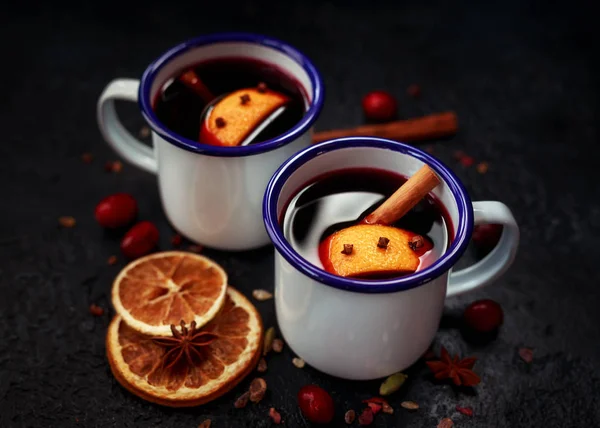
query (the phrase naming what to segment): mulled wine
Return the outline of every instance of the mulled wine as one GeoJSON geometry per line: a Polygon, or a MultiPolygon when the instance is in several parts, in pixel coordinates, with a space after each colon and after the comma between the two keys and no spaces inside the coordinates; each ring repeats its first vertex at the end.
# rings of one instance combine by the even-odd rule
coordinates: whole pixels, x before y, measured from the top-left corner
{"type": "MultiPolygon", "coordinates": [[[[203,121],[201,114],[209,103],[190,88],[182,77],[189,71],[194,71],[197,77],[215,98],[243,89],[265,87],[288,98],[285,110],[252,140],[253,144],[277,137],[292,128],[301,120],[307,109],[308,98],[299,82],[275,65],[255,59],[241,58],[221,58],[208,60],[182,70],[164,83],[154,100],[153,108],[159,120],[170,129],[181,136],[198,142],[203,121]]],[[[199,141],[210,144],[211,142],[199,141]]]]}
{"type": "MultiPolygon", "coordinates": [[[[404,176],[384,170],[365,168],[354,168],[332,172],[318,177],[308,184],[294,196],[288,204],[280,221],[286,238],[298,253],[316,266],[329,270],[324,252],[324,245],[334,233],[358,224],[365,217],[372,212],[408,179],[404,176]]],[[[417,271],[426,268],[441,256],[453,238],[453,234],[446,210],[437,199],[429,195],[398,221],[391,226],[405,230],[411,236],[419,236],[423,238],[422,245],[415,249],[419,259],[417,271]]],[[[377,279],[404,276],[397,273],[362,276],[363,279],[377,279]]],[[[351,247],[345,246],[341,252],[352,251],[351,247]]],[[[382,245],[374,241],[373,245],[382,245]]]]}

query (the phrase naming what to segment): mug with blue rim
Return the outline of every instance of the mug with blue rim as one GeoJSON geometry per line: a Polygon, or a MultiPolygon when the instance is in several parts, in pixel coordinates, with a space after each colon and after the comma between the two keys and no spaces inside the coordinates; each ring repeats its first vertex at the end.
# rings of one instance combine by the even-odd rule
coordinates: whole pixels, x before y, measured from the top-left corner
{"type": "Polygon", "coordinates": [[[314,368],[334,376],[356,380],[366,380],[384,377],[404,369],[414,363],[429,347],[438,329],[446,298],[477,289],[498,279],[513,262],[519,242],[519,229],[509,207],[498,201],[471,201],[464,187],[454,173],[433,156],[409,145],[376,137],[351,137],[327,141],[311,146],[292,156],[275,173],[268,184],[263,201],[263,214],[267,231],[275,247],[275,303],[277,320],[283,336],[290,348],[314,368]],[[354,168],[376,168],[410,177],[425,164],[429,165],[443,181],[432,192],[447,211],[453,234],[449,233],[447,250],[431,265],[410,275],[389,279],[376,280],[340,277],[325,271],[322,267],[302,257],[286,237],[280,222],[289,203],[296,194],[317,177],[339,170],[354,168]],[[503,224],[503,231],[499,243],[487,256],[468,268],[453,272],[453,268],[467,247],[475,224],[503,224]]]}
{"type": "Polygon", "coordinates": [[[199,37],[186,41],[168,50],[148,66],[139,81],[134,79],[116,79],[109,83],[99,98],[97,106],[97,120],[104,138],[120,156],[135,166],[158,176],[158,185],[164,211],[173,227],[184,236],[196,242],[216,249],[236,251],[260,247],[270,242],[262,220],[262,197],[268,181],[276,169],[288,158],[311,143],[311,129],[322,108],[324,96],[323,86],[320,74],[310,60],[295,48],[281,41],[260,35],[244,33],[219,33],[199,37]],[[226,147],[209,145],[182,137],[160,122],[152,107],[152,102],[167,80],[184,69],[202,62],[218,58],[244,58],[260,60],[275,65],[299,82],[306,96],[306,113],[297,124],[275,138],[241,147],[226,147]],[[118,119],[115,108],[115,100],[136,101],[152,132],[152,147],[147,146],[130,134],[118,119]]]}

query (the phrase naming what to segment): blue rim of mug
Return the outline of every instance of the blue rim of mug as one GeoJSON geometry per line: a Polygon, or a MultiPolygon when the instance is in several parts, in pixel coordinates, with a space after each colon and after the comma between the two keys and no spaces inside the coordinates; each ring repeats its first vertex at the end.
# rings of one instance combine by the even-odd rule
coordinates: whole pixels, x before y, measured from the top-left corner
{"type": "MultiPolygon", "coordinates": [[[[436,158],[421,150],[403,143],[375,137],[349,137],[326,141],[306,148],[290,158],[274,173],[267,186],[263,201],[263,218],[266,229],[277,251],[299,272],[323,284],[343,290],[365,293],[389,293],[411,289],[429,282],[451,269],[467,248],[473,229],[474,215],[471,201],[463,185],[453,172],[436,158]],[[438,260],[424,270],[403,277],[381,280],[346,278],[329,273],[306,260],[288,243],[279,224],[277,209],[278,200],[283,187],[292,174],[306,163],[317,157],[329,152],[352,148],[363,148],[365,147],[390,150],[411,156],[429,165],[449,188],[457,204],[458,210],[458,223],[455,227],[455,236],[450,246],[438,260]]],[[[295,189],[295,194],[302,189],[295,189]]]]}
{"type": "Polygon", "coordinates": [[[320,114],[324,99],[324,88],[320,74],[311,61],[302,53],[288,44],[277,39],[257,34],[233,32],[215,33],[201,36],[187,40],[168,50],[147,67],[141,78],[138,96],[140,108],[144,117],[152,129],[165,140],[183,149],[200,154],[223,157],[233,157],[255,155],[272,150],[292,142],[308,131],[320,114]],[[284,133],[274,138],[258,143],[241,147],[223,147],[204,144],[181,136],[168,129],[158,118],[152,108],[151,89],[158,72],[168,63],[181,54],[191,49],[205,45],[223,43],[227,42],[242,42],[262,45],[282,52],[300,65],[308,75],[313,86],[312,97],[308,109],[301,120],[293,127],[284,133]]]}

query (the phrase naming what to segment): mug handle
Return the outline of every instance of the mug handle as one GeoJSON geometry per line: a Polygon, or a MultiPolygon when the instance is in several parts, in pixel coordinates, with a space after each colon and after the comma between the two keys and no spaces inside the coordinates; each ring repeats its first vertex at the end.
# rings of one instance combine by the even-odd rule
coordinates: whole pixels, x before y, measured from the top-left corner
{"type": "Polygon", "coordinates": [[[104,138],[120,156],[132,164],[146,171],[153,173],[157,173],[157,163],[153,148],[149,147],[131,135],[125,128],[117,117],[114,100],[138,101],[139,80],[131,79],[115,79],[106,86],[99,99],[97,105],[97,119],[100,130],[104,138]]]}
{"type": "Polygon", "coordinates": [[[481,260],[469,267],[450,274],[447,292],[447,297],[455,296],[487,285],[500,277],[511,265],[515,257],[519,242],[519,228],[510,209],[503,203],[496,201],[479,201],[473,202],[474,220],[474,225],[485,224],[503,224],[503,230],[500,240],[494,249],[481,260]]]}

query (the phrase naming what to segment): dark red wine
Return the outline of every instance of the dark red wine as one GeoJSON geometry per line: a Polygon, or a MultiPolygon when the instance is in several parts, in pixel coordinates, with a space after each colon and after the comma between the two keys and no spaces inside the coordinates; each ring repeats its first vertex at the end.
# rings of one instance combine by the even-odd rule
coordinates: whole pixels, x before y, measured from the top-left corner
{"type": "MultiPolygon", "coordinates": [[[[275,65],[253,59],[241,58],[221,58],[200,63],[191,68],[215,97],[230,93],[236,90],[246,88],[255,88],[261,82],[266,84],[268,88],[281,93],[289,97],[291,101],[287,106],[284,113],[280,116],[254,139],[253,143],[264,141],[278,136],[287,131],[297,124],[305,114],[307,107],[307,98],[299,82],[275,65]]],[[[166,81],[154,100],[153,108],[160,121],[174,132],[186,138],[197,141],[199,134],[201,122],[201,114],[206,105],[202,98],[182,83],[179,79],[180,75],[191,69],[188,67],[166,81]]]]}
{"type": "MultiPolygon", "coordinates": [[[[299,254],[318,267],[323,267],[319,254],[319,245],[328,237],[337,231],[356,224],[374,210],[406,181],[406,177],[383,170],[364,168],[337,171],[318,177],[297,193],[290,201],[281,220],[285,237],[299,254]]],[[[429,195],[397,222],[393,226],[419,234],[429,241],[431,249],[420,255],[419,271],[430,265],[442,255],[453,238],[453,234],[446,210],[441,203],[429,195]]]]}

